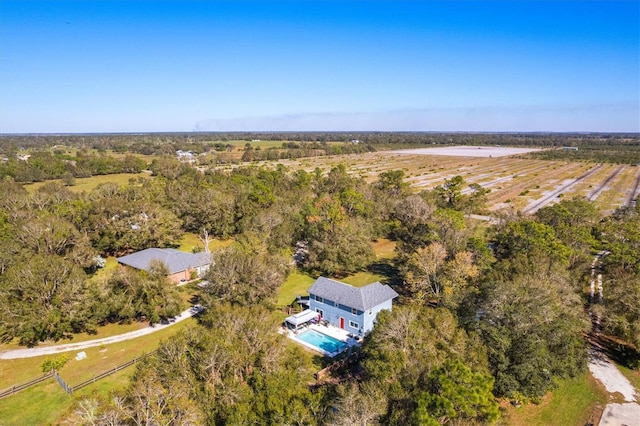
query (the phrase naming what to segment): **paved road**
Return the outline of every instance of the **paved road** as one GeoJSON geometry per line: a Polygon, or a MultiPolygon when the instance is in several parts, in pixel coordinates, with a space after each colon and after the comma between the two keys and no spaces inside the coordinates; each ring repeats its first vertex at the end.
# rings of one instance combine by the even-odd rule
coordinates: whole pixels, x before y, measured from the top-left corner
{"type": "Polygon", "coordinates": [[[23,349],[19,349],[0,352],[0,359],[12,359],[27,358],[64,352],[79,350],[133,339],[159,331],[189,318],[202,311],[202,307],[196,305],[183,312],[165,324],[159,324],[151,326],[138,330],[114,336],[98,339],[81,342],[45,347],[39,347],[23,349]]]}

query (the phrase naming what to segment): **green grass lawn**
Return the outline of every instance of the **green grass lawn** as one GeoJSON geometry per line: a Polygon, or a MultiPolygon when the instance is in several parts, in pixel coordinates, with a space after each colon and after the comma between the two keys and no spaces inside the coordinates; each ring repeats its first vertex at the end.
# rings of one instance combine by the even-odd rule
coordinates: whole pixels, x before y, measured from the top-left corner
{"type": "MultiPolygon", "coordinates": [[[[142,172],[144,173],[131,174],[127,173],[106,175],[98,175],[86,178],[75,178],[76,185],[67,187],[67,188],[74,192],[80,192],[85,191],[89,192],[102,183],[115,183],[121,186],[128,185],[130,179],[132,178],[137,180],[140,177],[146,179],[152,178],[150,174],[142,172]]],[[[24,187],[29,193],[34,193],[39,188],[50,182],[62,183],[62,180],[51,180],[49,181],[32,183],[30,184],[25,184],[24,187]]]]}
{"type": "Polygon", "coordinates": [[[52,378],[43,383],[6,398],[0,399],[0,424],[5,425],[34,425],[51,424],[61,417],[73,404],[74,400],[71,396],[64,392],[58,383],[52,378]]]}
{"type": "MultiPolygon", "coordinates": [[[[0,400],[0,425],[9,424],[47,424],[55,422],[73,405],[75,399],[95,393],[104,396],[117,389],[121,389],[127,385],[130,377],[136,366],[131,366],[95,383],[79,390],[72,396],[65,393],[53,378],[9,397],[0,400]]],[[[59,371],[60,375],[70,386],[74,386],[99,374],[157,348],[161,341],[170,337],[193,324],[194,320],[187,320],[173,326],[149,335],[128,341],[86,349],[87,358],[80,361],[75,360],[75,355],[78,351],[67,352],[70,358],[69,362],[59,371]]],[[[0,360],[0,389],[5,389],[14,384],[22,383],[42,375],[40,367],[46,356],[13,360],[0,360]]]]}
{"type": "Polygon", "coordinates": [[[374,282],[384,280],[385,276],[365,271],[361,271],[338,280],[355,287],[361,287],[374,282]]]}
{"type": "MultiPolygon", "coordinates": [[[[179,250],[187,252],[192,252],[193,248],[196,247],[203,249],[204,248],[203,244],[200,240],[196,234],[190,233],[185,233],[180,243],[179,250]]],[[[222,248],[230,246],[233,242],[232,238],[227,240],[214,239],[209,240],[209,248],[211,252],[213,252],[222,248]]]]}
{"type": "Polygon", "coordinates": [[[621,372],[631,383],[635,387],[637,395],[640,395],[640,370],[633,370],[623,366],[619,364],[615,364],[621,372]]]}
{"type": "Polygon", "coordinates": [[[89,281],[98,282],[102,279],[107,278],[118,266],[118,262],[114,256],[109,256],[105,259],[106,261],[104,268],[99,268],[89,277],[89,281]]]}
{"type": "MultiPolygon", "coordinates": [[[[308,296],[307,290],[317,278],[295,269],[287,278],[279,290],[276,302],[276,306],[287,306],[294,302],[297,296],[308,296]]],[[[384,276],[375,274],[369,272],[363,271],[336,280],[343,282],[356,287],[360,287],[384,279],[384,276]]]]}
{"type": "Polygon", "coordinates": [[[582,375],[572,379],[566,380],[560,383],[558,388],[543,398],[542,402],[538,405],[531,404],[517,408],[507,404],[503,404],[503,418],[500,423],[511,425],[533,426],[537,425],[544,426],[550,425],[583,426],[590,421],[597,424],[602,411],[607,403],[607,394],[600,384],[593,379],[589,372],[585,371],[582,375]]]}
{"type": "Polygon", "coordinates": [[[292,304],[297,295],[304,296],[308,295],[307,291],[316,278],[297,270],[294,270],[287,278],[280,288],[278,294],[276,302],[276,306],[286,306],[292,304]]]}
{"type": "Polygon", "coordinates": [[[76,391],[72,396],[63,391],[59,384],[52,378],[38,385],[18,393],[13,396],[0,400],[0,424],[15,424],[19,425],[44,424],[52,424],[62,420],[73,407],[78,400],[88,397],[107,397],[115,390],[123,389],[128,385],[130,377],[135,370],[136,366],[132,365],[105,378],[76,391]]]}
{"type": "MultiPolygon", "coordinates": [[[[161,340],[173,335],[195,321],[190,319],[151,334],[127,341],[84,349],[87,356],[85,360],[78,361],[74,358],[78,351],[65,352],[71,360],[60,370],[60,375],[72,386],[90,378],[95,374],[101,373],[141,355],[155,349],[161,340]]],[[[42,375],[41,366],[46,358],[56,357],[51,355],[11,360],[0,360],[0,389],[6,389],[13,385],[23,383],[42,375]]]]}

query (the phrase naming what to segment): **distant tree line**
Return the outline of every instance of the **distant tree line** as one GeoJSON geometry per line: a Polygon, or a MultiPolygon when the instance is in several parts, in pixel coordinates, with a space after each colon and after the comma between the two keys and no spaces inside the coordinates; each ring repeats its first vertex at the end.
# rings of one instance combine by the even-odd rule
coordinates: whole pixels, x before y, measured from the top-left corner
{"type": "Polygon", "coordinates": [[[536,159],[570,161],[584,161],[614,163],[623,164],[640,165],[640,144],[622,143],[616,144],[606,143],[597,143],[591,141],[588,143],[581,143],[574,146],[579,150],[563,149],[546,150],[538,152],[534,152],[524,155],[524,157],[536,159]]]}
{"type": "Polygon", "coordinates": [[[53,134],[17,135],[4,134],[0,136],[0,153],[5,154],[11,149],[17,147],[29,149],[50,148],[58,145],[121,152],[135,152],[148,155],[170,154],[178,149],[189,150],[199,153],[207,149],[224,150],[230,141],[243,140],[249,142],[258,140],[263,141],[312,142],[343,142],[348,143],[355,142],[377,146],[391,145],[395,147],[400,146],[443,145],[483,145],[538,146],[558,147],[563,146],[640,146],[640,135],[636,133],[470,133],[461,132],[451,133],[427,132],[280,132],[258,133],[236,132],[189,132],[191,133],[81,134],[57,135],[53,134]]]}
{"type": "Polygon", "coordinates": [[[26,183],[57,179],[63,179],[68,186],[74,182],[71,178],[77,178],[120,173],[138,173],[147,168],[147,163],[138,157],[131,155],[120,158],[108,155],[94,155],[86,154],[79,150],[75,156],[60,154],[53,154],[47,151],[35,151],[26,159],[19,159],[15,156],[8,158],[4,161],[0,161],[0,180],[7,177],[17,182],[26,183]]]}

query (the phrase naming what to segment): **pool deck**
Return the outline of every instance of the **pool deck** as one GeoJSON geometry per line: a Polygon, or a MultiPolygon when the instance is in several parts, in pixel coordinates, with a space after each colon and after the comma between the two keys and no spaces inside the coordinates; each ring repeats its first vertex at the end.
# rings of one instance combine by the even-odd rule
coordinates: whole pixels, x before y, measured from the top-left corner
{"type": "Polygon", "coordinates": [[[359,343],[354,337],[349,337],[349,333],[345,330],[332,326],[333,325],[310,324],[310,325],[299,330],[298,333],[310,330],[314,330],[323,334],[327,335],[347,344],[346,348],[341,351],[333,352],[329,352],[297,338],[297,334],[290,330],[280,329],[284,334],[292,340],[301,345],[329,357],[334,357],[348,348],[359,345],[359,343]]]}

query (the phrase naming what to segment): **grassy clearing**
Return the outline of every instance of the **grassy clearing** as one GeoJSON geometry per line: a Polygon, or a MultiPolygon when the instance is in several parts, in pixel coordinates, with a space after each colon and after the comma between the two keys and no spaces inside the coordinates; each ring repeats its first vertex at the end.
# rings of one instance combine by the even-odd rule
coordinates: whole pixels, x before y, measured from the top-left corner
{"type": "Polygon", "coordinates": [[[351,285],[355,287],[362,287],[366,285],[377,281],[381,281],[387,278],[383,275],[373,273],[365,271],[363,271],[353,274],[339,280],[345,283],[351,285]]]}
{"type": "Polygon", "coordinates": [[[46,382],[23,391],[13,396],[2,399],[0,399],[0,424],[7,425],[32,425],[51,424],[61,417],[72,405],[74,401],[72,397],[65,393],[56,381],[52,378],[46,382]]]}
{"type": "Polygon", "coordinates": [[[104,268],[99,268],[89,277],[89,281],[94,282],[98,282],[103,279],[105,279],[110,276],[110,275],[118,266],[118,262],[114,256],[109,256],[105,259],[106,263],[104,268]]]}
{"type": "Polygon", "coordinates": [[[632,191],[638,167],[626,166],[619,174],[617,179],[614,180],[601,194],[596,200],[596,203],[603,213],[610,213],[615,207],[625,203],[630,192],[632,191]]]}
{"type": "Polygon", "coordinates": [[[390,259],[395,256],[395,252],[396,242],[385,238],[382,238],[375,241],[373,245],[374,252],[376,256],[376,259],[390,259]]]}
{"type": "Polygon", "coordinates": [[[232,141],[228,141],[220,142],[226,145],[230,145],[234,147],[234,150],[243,150],[248,142],[252,148],[257,148],[263,149],[274,148],[281,148],[283,143],[288,141],[255,141],[237,140],[232,141]]]}
{"type": "Polygon", "coordinates": [[[28,389],[10,397],[0,400],[0,424],[51,424],[61,421],[74,406],[76,401],[88,397],[107,397],[115,391],[126,387],[136,367],[132,365],[114,374],[74,392],[73,396],[66,394],[55,380],[51,379],[41,384],[28,389]]]}
{"type": "MultiPolygon", "coordinates": [[[[276,302],[276,306],[285,306],[289,305],[295,300],[296,296],[304,296],[308,295],[307,290],[317,278],[296,269],[287,278],[280,288],[276,302]]],[[[361,271],[338,280],[357,287],[360,287],[377,281],[381,281],[388,277],[384,275],[367,271],[361,271]]],[[[382,238],[373,243],[374,252],[377,260],[387,260],[395,257],[395,242],[387,239],[382,238]]]]}
{"type": "Polygon", "coordinates": [[[503,418],[501,422],[508,425],[523,426],[572,425],[581,426],[591,422],[597,423],[602,412],[607,402],[607,395],[603,388],[593,378],[587,370],[581,375],[575,378],[563,381],[555,391],[545,396],[539,405],[531,404],[516,408],[507,403],[502,404],[503,412],[503,418]]]}
{"type": "MultiPolygon", "coordinates": [[[[53,378],[8,398],[0,399],[0,424],[51,424],[59,420],[74,404],[77,399],[92,395],[107,396],[113,391],[124,388],[129,382],[129,378],[135,370],[135,364],[77,391],[72,397],[65,393],[53,378]]],[[[187,320],[153,334],[141,337],[134,340],[93,348],[84,349],[88,358],[77,362],[73,357],[60,371],[61,377],[71,386],[76,385],[116,366],[157,348],[160,342],[174,335],[183,329],[192,325],[194,320],[187,320]]],[[[16,360],[0,361],[0,389],[4,389],[15,383],[21,383],[41,375],[40,366],[46,357],[38,357],[16,360]]],[[[76,352],[67,352],[72,358],[76,352]]]]}
{"type": "MultiPolygon", "coordinates": [[[[99,185],[103,183],[115,183],[121,186],[125,186],[129,184],[129,180],[132,179],[138,180],[138,178],[147,179],[152,179],[151,175],[147,173],[140,173],[134,174],[124,173],[122,174],[98,175],[86,178],[76,178],[74,186],[66,187],[73,192],[79,193],[84,191],[89,192],[94,189],[99,185]]],[[[32,183],[30,184],[25,184],[24,187],[29,193],[33,193],[43,186],[50,182],[54,182],[62,184],[62,180],[51,180],[49,181],[32,183]]]]}
{"type": "Polygon", "coordinates": [[[631,383],[635,387],[637,395],[640,395],[640,370],[633,370],[623,366],[619,364],[615,364],[621,372],[631,383]]]}
{"type": "MultiPolygon", "coordinates": [[[[90,348],[84,349],[87,355],[86,359],[77,362],[74,357],[78,351],[65,352],[71,360],[60,370],[60,375],[72,386],[119,365],[143,354],[154,350],[162,340],[174,335],[194,322],[194,320],[186,320],[154,333],[131,340],[90,348]]],[[[5,389],[15,384],[23,383],[42,375],[41,366],[44,361],[44,360],[52,355],[10,360],[0,360],[0,389],[5,389]]]]}
{"type": "MultiPolygon", "coordinates": [[[[317,278],[295,269],[287,278],[280,288],[276,302],[276,306],[284,306],[289,305],[294,302],[297,296],[308,296],[307,290],[317,278]]],[[[378,281],[384,280],[386,276],[365,271],[361,271],[343,278],[336,279],[340,281],[356,287],[360,287],[378,281]]]]}
{"type": "MultiPolygon", "coordinates": [[[[179,250],[187,252],[192,252],[193,248],[197,247],[203,250],[204,246],[203,244],[196,234],[190,233],[185,233],[180,243],[179,250]]],[[[211,252],[213,252],[222,248],[227,247],[233,243],[232,239],[225,240],[213,239],[209,243],[209,248],[211,252]]]]}
{"type": "Polygon", "coordinates": [[[276,302],[276,306],[283,306],[290,305],[298,295],[303,296],[308,295],[307,291],[316,278],[313,277],[305,273],[296,270],[289,274],[286,280],[279,289],[278,296],[276,302]]]}

